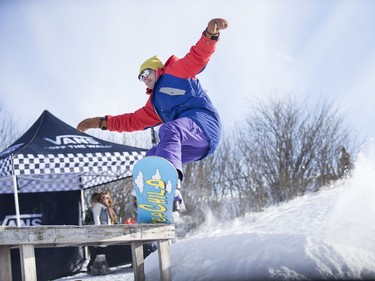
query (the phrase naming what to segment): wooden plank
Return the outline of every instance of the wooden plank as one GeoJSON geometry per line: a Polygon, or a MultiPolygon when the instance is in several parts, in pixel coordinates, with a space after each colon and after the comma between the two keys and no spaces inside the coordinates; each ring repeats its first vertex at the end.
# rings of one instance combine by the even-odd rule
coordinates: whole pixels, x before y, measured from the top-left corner
{"type": "Polygon", "coordinates": [[[132,250],[132,258],[134,274],[134,280],[137,281],[144,281],[145,279],[144,266],[144,259],[143,246],[142,242],[138,241],[134,241],[136,242],[132,242],[131,246],[132,250]]]}
{"type": "Polygon", "coordinates": [[[31,245],[24,245],[20,246],[21,269],[22,273],[22,280],[25,281],[37,281],[35,257],[34,247],[31,245]]]}
{"type": "Polygon", "coordinates": [[[66,247],[88,245],[100,245],[131,244],[132,248],[132,253],[134,273],[136,281],[145,281],[144,264],[143,243],[153,241],[158,241],[159,245],[159,252],[161,276],[162,280],[171,280],[171,273],[168,240],[175,237],[175,229],[173,225],[143,224],[133,225],[69,226],[54,225],[46,226],[14,227],[0,227],[0,280],[12,280],[11,275],[11,270],[10,247],[15,246],[20,248],[23,281],[36,281],[36,269],[34,247],[66,247]]]}
{"type": "Polygon", "coordinates": [[[1,246],[0,244],[0,280],[12,280],[11,257],[10,250],[10,246],[1,246]]]}
{"type": "Polygon", "coordinates": [[[171,264],[169,252],[169,241],[167,240],[160,240],[159,239],[158,244],[159,263],[160,277],[161,281],[172,281],[171,270],[171,264]]]}
{"type": "Polygon", "coordinates": [[[98,244],[103,243],[103,245],[120,243],[127,241],[153,241],[161,239],[170,239],[175,237],[174,225],[172,225],[138,224],[140,225],[104,225],[96,226],[92,225],[86,226],[41,226],[19,227],[0,227],[0,245],[32,245],[57,246],[61,244],[65,246],[71,246],[94,243],[98,244]]]}

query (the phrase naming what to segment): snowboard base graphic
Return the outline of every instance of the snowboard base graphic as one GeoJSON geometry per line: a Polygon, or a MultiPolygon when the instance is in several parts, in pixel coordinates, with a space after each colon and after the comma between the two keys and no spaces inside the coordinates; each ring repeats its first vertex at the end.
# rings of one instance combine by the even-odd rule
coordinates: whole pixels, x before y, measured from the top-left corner
{"type": "Polygon", "coordinates": [[[178,175],[174,166],[167,160],[161,157],[155,156],[148,156],[138,161],[133,169],[133,177],[135,193],[136,192],[138,216],[137,223],[162,223],[169,224],[173,223],[173,217],[172,219],[174,195],[178,180],[178,175]]]}

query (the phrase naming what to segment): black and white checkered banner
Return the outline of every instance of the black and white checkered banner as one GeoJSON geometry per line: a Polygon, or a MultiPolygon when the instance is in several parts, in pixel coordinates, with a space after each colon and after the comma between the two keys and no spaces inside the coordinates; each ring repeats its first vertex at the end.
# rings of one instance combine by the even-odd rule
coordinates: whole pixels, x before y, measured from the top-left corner
{"type": "Polygon", "coordinates": [[[106,153],[68,154],[39,154],[35,155],[29,154],[25,155],[19,154],[12,156],[12,155],[0,161],[0,193],[13,193],[13,179],[12,175],[16,175],[18,180],[18,186],[19,192],[32,192],[59,191],[84,189],[131,176],[132,169],[136,161],[144,157],[145,152],[110,152],[106,153]]]}

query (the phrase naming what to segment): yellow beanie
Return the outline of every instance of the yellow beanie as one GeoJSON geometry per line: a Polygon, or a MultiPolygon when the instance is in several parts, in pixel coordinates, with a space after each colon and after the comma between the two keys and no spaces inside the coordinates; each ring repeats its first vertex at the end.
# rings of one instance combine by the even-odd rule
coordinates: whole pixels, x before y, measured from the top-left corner
{"type": "Polygon", "coordinates": [[[145,61],[140,67],[139,72],[139,76],[142,72],[142,71],[149,68],[149,69],[156,70],[159,68],[163,68],[164,66],[162,62],[160,60],[155,54],[154,56],[145,61]]]}

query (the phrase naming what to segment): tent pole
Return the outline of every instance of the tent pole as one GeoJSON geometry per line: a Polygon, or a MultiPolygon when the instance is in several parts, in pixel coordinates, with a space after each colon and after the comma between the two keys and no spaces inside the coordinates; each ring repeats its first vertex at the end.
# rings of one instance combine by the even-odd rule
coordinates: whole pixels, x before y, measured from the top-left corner
{"type": "MultiPolygon", "coordinates": [[[[85,210],[86,206],[85,205],[84,194],[84,190],[81,186],[80,192],[81,190],[81,215],[80,224],[82,227],[86,215],[85,210]]],[[[86,247],[83,247],[83,251],[85,260],[89,259],[89,257],[88,246],[84,246],[86,247]]]]}
{"type": "Polygon", "coordinates": [[[83,223],[85,216],[85,207],[84,196],[84,192],[83,188],[80,189],[81,193],[81,212],[80,225],[83,225],[83,223]]]}
{"type": "Polygon", "coordinates": [[[13,180],[14,194],[15,206],[16,212],[17,226],[19,227],[21,226],[20,215],[19,203],[18,192],[17,176],[15,175],[13,175],[13,180]]]}
{"type": "Polygon", "coordinates": [[[151,137],[152,147],[153,147],[157,146],[158,142],[158,136],[156,131],[154,127],[151,127],[151,137]]]}

